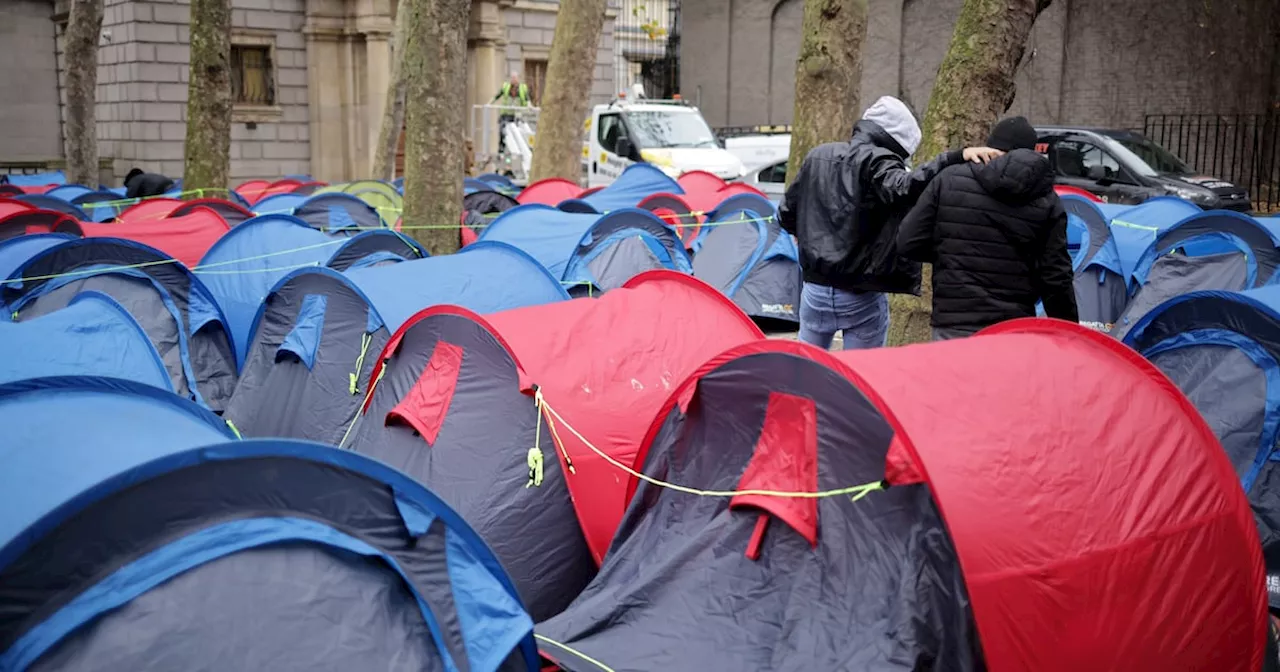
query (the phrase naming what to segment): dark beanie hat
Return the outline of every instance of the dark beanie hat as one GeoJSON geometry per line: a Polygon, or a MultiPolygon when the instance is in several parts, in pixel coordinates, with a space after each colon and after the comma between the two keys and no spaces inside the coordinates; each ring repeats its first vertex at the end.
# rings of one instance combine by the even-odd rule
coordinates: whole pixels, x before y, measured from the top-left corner
{"type": "Polygon", "coordinates": [[[125,180],[126,183],[136,177],[145,173],[140,169],[135,167],[126,175],[125,180]]]}
{"type": "Polygon", "coordinates": [[[1037,133],[1025,117],[1017,116],[1000,120],[992,129],[987,142],[988,147],[1006,152],[1018,149],[1034,149],[1037,142],[1037,133]]]}

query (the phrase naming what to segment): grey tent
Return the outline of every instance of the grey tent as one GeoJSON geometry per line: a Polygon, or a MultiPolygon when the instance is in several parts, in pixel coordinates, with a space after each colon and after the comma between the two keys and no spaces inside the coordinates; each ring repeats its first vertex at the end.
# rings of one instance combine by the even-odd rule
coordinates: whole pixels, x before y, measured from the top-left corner
{"type": "Polygon", "coordinates": [[[1079,248],[1073,253],[1074,287],[1081,324],[1104,333],[1110,333],[1129,301],[1129,288],[1109,222],[1116,208],[1105,204],[1099,204],[1079,196],[1068,195],[1060,198],[1074,225],[1069,231],[1079,231],[1079,248]]]}
{"type": "Polygon", "coordinates": [[[402,470],[428,486],[473,525],[504,563],[535,620],[558,614],[591,579],[623,508],[621,484],[597,458],[565,431],[552,434],[533,401],[536,390],[613,458],[629,462],[670,385],[728,347],[763,336],[741,311],[715,289],[685,274],[655,269],[596,299],[587,298],[508,310],[484,317],[455,306],[437,306],[406,322],[377,361],[376,384],[348,447],[402,470]],[[545,476],[530,482],[527,452],[536,445],[546,461],[545,476]],[[574,477],[555,464],[558,454],[574,467],[574,477]]]}
{"type": "Polygon", "coordinates": [[[1255,219],[1234,212],[1212,211],[1192,216],[1161,232],[1145,250],[1136,263],[1132,276],[1137,288],[1111,334],[1122,339],[1147,313],[1170,298],[1193,291],[1214,289],[1236,291],[1259,287],[1271,282],[1280,263],[1280,252],[1275,235],[1255,219]]]}
{"type": "Polygon", "coordinates": [[[346,434],[365,396],[374,362],[393,332],[418,311],[436,304],[460,304],[482,313],[567,299],[562,286],[529,256],[506,244],[477,243],[456,254],[379,266],[358,268],[342,273],[324,268],[304,268],[283,277],[265,299],[251,330],[242,375],[225,413],[246,436],[304,438],[337,445],[346,434]]]}
{"type": "Polygon", "coordinates": [[[701,240],[693,261],[693,275],[718,288],[749,315],[761,322],[762,326],[785,325],[792,328],[798,323],[801,287],[803,282],[795,240],[781,228],[774,219],[750,210],[737,210],[719,215],[709,224],[710,232],[701,240]]]}
{"type": "Polygon", "coordinates": [[[44,379],[0,386],[0,418],[21,449],[0,451],[0,660],[0,669],[39,671],[77,669],[130,670],[135,672],[242,670],[304,671],[389,670],[515,672],[536,670],[531,621],[497,560],[459,517],[417,483],[367,458],[313,444],[283,441],[230,442],[226,425],[211,413],[155,388],[109,379],[44,379]]]}
{"type": "Polygon", "coordinates": [[[1174,297],[1147,313],[1124,340],[1155,364],[1186,394],[1217,436],[1233,465],[1253,508],[1270,576],[1278,578],[1268,583],[1272,608],[1280,607],[1280,460],[1276,450],[1280,437],[1280,286],[1274,285],[1242,292],[1200,291],[1174,297]]]}
{"type": "Polygon", "coordinates": [[[218,411],[223,410],[236,386],[237,374],[235,351],[228,324],[212,294],[192,272],[163,252],[136,242],[111,238],[74,239],[39,251],[11,272],[0,293],[5,315],[15,321],[35,318],[67,306],[80,293],[89,289],[104,293],[126,308],[143,329],[163,359],[176,392],[218,411]]]}

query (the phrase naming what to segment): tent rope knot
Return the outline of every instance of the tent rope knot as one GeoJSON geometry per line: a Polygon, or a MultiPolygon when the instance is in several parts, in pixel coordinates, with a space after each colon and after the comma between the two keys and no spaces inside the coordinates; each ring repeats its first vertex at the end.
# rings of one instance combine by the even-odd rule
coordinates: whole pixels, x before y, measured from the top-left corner
{"type": "Polygon", "coordinates": [[[359,394],[358,379],[360,373],[363,367],[363,363],[372,340],[372,334],[368,333],[363,333],[361,340],[361,350],[355,364],[355,369],[353,373],[349,374],[349,391],[352,396],[359,394]]]}
{"type": "MultiPolygon", "coordinates": [[[[537,411],[537,424],[535,434],[535,447],[540,444],[541,423],[545,413],[548,428],[552,435],[553,443],[558,447],[565,462],[565,467],[571,475],[576,473],[573,461],[558,434],[555,423],[552,419],[552,415],[564,422],[558,414],[547,405],[540,386],[534,384],[532,388],[534,395],[535,407],[537,411]]],[[[569,430],[581,439],[579,434],[565,423],[569,430]]],[[[598,450],[591,446],[592,450],[598,450]]]]}

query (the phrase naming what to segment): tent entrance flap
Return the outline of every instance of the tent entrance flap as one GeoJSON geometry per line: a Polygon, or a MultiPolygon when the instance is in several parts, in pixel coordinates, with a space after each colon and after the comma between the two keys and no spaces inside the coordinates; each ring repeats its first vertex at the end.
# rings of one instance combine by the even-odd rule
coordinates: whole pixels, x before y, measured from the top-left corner
{"type": "Polygon", "coordinates": [[[754,453],[738,484],[738,490],[744,492],[732,498],[730,508],[753,507],[762,511],[746,553],[747,557],[753,559],[757,557],[770,514],[784,521],[813,547],[817,546],[818,510],[816,498],[787,497],[768,494],[775,493],[818,492],[816,405],[810,398],[770,391],[762,429],[754,453]]]}
{"type": "Polygon", "coordinates": [[[291,353],[311,371],[322,335],[328,296],[319,294],[308,294],[304,298],[293,328],[279,347],[276,354],[277,362],[283,353],[291,353]]]}
{"type": "Polygon", "coordinates": [[[443,425],[456,388],[464,352],[462,348],[439,340],[423,371],[411,390],[404,397],[386,416],[385,425],[401,423],[409,425],[430,444],[434,444],[443,425]]]}

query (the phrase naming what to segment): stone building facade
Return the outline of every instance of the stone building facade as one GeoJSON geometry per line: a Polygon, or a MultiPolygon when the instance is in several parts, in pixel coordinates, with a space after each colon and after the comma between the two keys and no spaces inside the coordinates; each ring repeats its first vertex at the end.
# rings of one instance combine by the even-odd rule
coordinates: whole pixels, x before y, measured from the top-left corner
{"type": "MultiPolygon", "coordinates": [[[[1261,114],[1280,101],[1280,3],[1275,0],[1234,0],[1230,2],[1195,0],[1055,0],[1037,21],[1018,76],[1018,90],[1013,109],[1038,123],[1068,123],[1141,128],[1145,114],[1261,114]]],[[[684,97],[697,101],[711,126],[744,126],[791,123],[795,66],[800,40],[804,0],[702,0],[682,7],[681,62],[699,66],[682,68],[681,87],[684,97]]],[[[868,37],[864,47],[862,93],[864,104],[885,94],[899,96],[923,115],[937,70],[947,49],[963,0],[868,0],[868,37]]]]}
{"type": "MultiPolygon", "coordinates": [[[[238,98],[233,115],[231,158],[233,182],[303,173],[328,182],[368,177],[390,73],[395,0],[233,0],[232,62],[238,98]]],[[[106,0],[100,45],[97,119],[104,182],[117,183],[133,166],[177,176],[182,172],[189,62],[189,0],[106,0]]],[[[13,94],[0,107],[0,171],[56,164],[62,157],[62,40],[66,19],[66,0],[5,0],[0,5],[0,59],[24,67],[0,70],[0,84],[13,94]]],[[[474,0],[468,39],[468,105],[488,103],[511,71],[534,77],[545,72],[558,6],[556,0],[474,0]]],[[[615,92],[612,25],[609,21],[599,44],[593,100],[606,100],[615,92]]]]}

